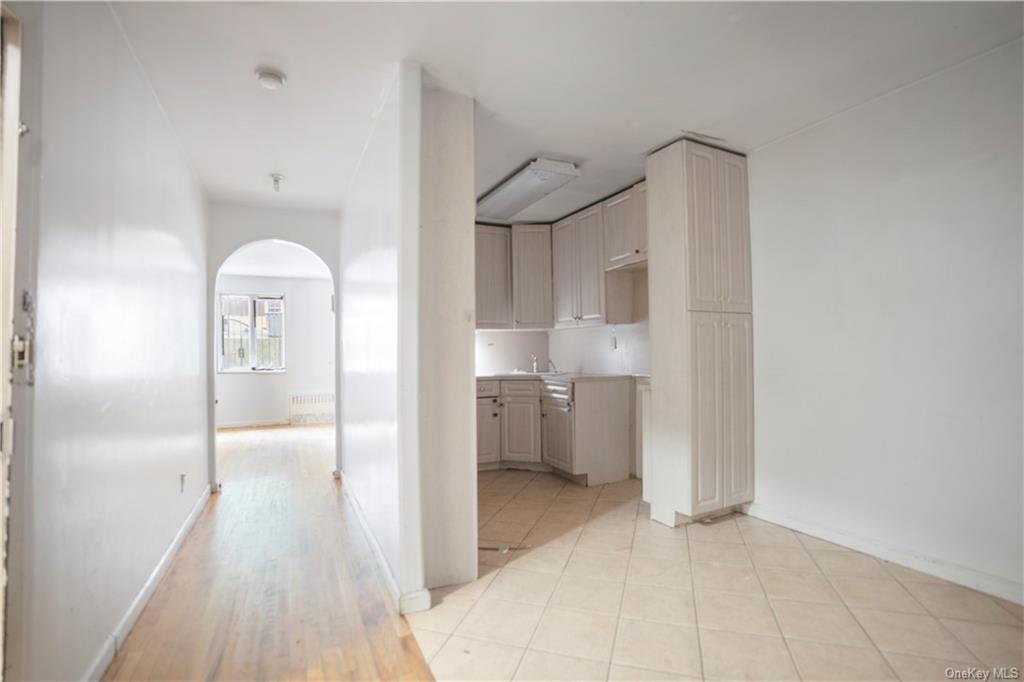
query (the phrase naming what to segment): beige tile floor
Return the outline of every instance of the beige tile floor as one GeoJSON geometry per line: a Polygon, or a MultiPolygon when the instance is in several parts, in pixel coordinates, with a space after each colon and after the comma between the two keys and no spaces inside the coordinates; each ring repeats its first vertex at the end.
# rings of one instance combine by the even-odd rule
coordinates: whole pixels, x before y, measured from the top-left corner
{"type": "Polygon", "coordinates": [[[505,554],[480,551],[480,578],[472,583],[433,591],[433,609],[407,617],[437,680],[945,680],[945,671],[1023,665],[1022,607],[744,515],[671,529],[648,520],[637,480],[586,489],[549,474],[505,470],[479,474],[480,543],[521,543],[529,548],[505,554]]]}

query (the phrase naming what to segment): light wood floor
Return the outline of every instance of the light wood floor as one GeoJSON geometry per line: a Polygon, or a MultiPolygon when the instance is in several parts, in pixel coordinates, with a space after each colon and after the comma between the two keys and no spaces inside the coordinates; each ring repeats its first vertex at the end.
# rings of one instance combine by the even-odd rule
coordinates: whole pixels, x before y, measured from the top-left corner
{"type": "Polygon", "coordinates": [[[404,618],[398,614],[383,576],[342,485],[332,478],[334,433],[332,428],[313,427],[218,432],[218,464],[223,491],[211,499],[105,676],[109,680],[266,680],[271,679],[430,680],[431,674],[404,618]]]}

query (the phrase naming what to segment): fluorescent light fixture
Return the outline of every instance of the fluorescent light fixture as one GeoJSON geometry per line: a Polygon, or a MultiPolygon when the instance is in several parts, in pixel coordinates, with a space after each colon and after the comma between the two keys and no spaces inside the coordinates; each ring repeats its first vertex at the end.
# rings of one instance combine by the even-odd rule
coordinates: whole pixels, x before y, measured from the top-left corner
{"type": "Polygon", "coordinates": [[[580,176],[579,171],[573,163],[539,158],[530,162],[489,192],[478,201],[477,210],[478,217],[501,221],[508,220],[529,206],[580,176]]]}

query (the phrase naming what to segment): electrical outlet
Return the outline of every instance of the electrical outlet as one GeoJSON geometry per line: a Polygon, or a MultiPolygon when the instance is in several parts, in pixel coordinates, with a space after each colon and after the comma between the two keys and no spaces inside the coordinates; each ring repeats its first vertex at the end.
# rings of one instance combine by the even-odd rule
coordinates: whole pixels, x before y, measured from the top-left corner
{"type": "Polygon", "coordinates": [[[186,475],[185,473],[181,473],[180,476],[180,491],[183,493],[185,489],[186,475]]]}

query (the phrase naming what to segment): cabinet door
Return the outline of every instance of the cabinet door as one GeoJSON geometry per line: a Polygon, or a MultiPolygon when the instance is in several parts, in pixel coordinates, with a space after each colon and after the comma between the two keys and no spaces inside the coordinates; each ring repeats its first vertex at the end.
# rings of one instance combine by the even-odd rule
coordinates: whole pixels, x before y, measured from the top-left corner
{"type": "Polygon", "coordinates": [[[647,188],[646,181],[635,185],[635,197],[637,221],[636,240],[636,246],[639,250],[640,260],[646,261],[648,257],[648,249],[647,226],[648,222],[647,209],[647,188]]]}
{"type": "Polygon", "coordinates": [[[754,485],[753,401],[752,346],[752,319],[750,314],[724,314],[722,328],[722,446],[726,506],[753,501],[754,485]]]}
{"type": "Polygon", "coordinates": [[[693,426],[693,463],[692,516],[721,509],[724,505],[721,434],[721,385],[722,314],[698,312],[691,315],[693,386],[692,422],[693,426]]]}
{"type": "Polygon", "coordinates": [[[554,401],[543,401],[542,406],[542,444],[543,462],[561,470],[572,473],[572,436],[571,407],[566,403],[554,401]]]}
{"type": "Polygon", "coordinates": [[[555,224],[552,228],[553,307],[555,326],[577,326],[577,289],[576,222],[574,216],[555,224]]]}
{"type": "Polygon", "coordinates": [[[551,230],[549,225],[514,225],[511,229],[512,251],[512,281],[513,323],[515,328],[550,328],[552,324],[552,256],[551,230]]]}
{"type": "Polygon", "coordinates": [[[502,424],[502,444],[501,459],[510,461],[541,462],[541,432],[540,399],[533,397],[503,397],[501,401],[503,413],[502,424]]]}
{"type": "Polygon", "coordinates": [[[504,328],[512,328],[511,253],[511,232],[508,228],[477,225],[476,230],[476,326],[483,329],[504,328]]]}
{"type": "Polygon", "coordinates": [[[718,237],[720,256],[719,272],[722,309],[726,312],[743,312],[748,313],[752,311],[749,212],[746,158],[716,149],[718,175],[717,192],[718,201],[717,218],[719,222],[718,237]]]}
{"type": "Polygon", "coordinates": [[[638,236],[639,224],[639,209],[635,189],[631,188],[603,202],[602,209],[605,260],[604,268],[609,270],[636,262],[640,259],[640,249],[638,236]]]}
{"type": "Polygon", "coordinates": [[[496,398],[477,399],[477,435],[478,463],[494,463],[500,461],[501,432],[499,407],[496,398]]]}
{"type": "Polygon", "coordinates": [[[684,151],[686,194],[686,214],[688,238],[689,298],[689,309],[696,311],[719,311],[722,307],[720,298],[719,255],[717,212],[715,188],[717,181],[715,150],[689,142],[684,142],[684,151]]]}
{"type": "Polygon", "coordinates": [[[604,325],[604,267],[602,223],[601,207],[597,206],[582,213],[577,217],[576,228],[578,295],[577,319],[580,325],[604,325]]]}

